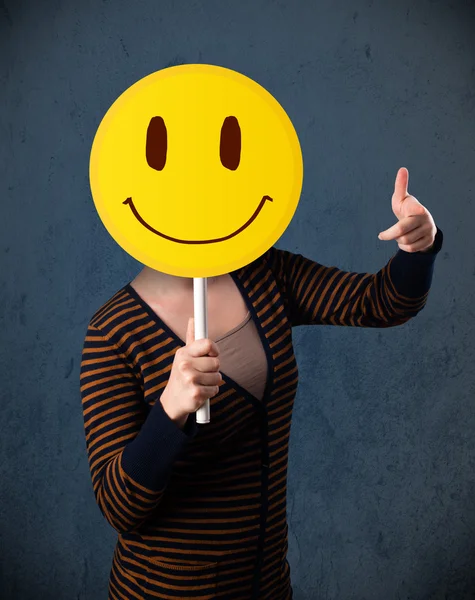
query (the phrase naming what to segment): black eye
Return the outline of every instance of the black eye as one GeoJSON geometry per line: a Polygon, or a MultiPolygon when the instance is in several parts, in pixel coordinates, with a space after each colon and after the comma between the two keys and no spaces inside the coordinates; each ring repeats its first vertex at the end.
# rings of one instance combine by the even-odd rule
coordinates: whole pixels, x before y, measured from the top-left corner
{"type": "Polygon", "coordinates": [[[241,147],[241,130],[237,119],[233,116],[227,116],[224,121],[221,129],[220,146],[220,158],[223,166],[230,170],[236,170],[240,163],[241,147]]]}
{"type": "Polygon", "coordinates": [[[163,117],[153,117],[150,122],[147,130],[146,149],[146,157],[148,165],[152,168],[159,171],[163,169],[166,163],[167,145],[167,132],[163,117]]]}

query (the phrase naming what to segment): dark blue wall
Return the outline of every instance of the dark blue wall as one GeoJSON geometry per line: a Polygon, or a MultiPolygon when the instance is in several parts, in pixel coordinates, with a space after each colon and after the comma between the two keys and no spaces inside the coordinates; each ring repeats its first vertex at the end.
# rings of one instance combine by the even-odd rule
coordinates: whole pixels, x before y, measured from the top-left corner
{"type": "Polygon", "coordinates": [[[454,600],[475,598],[475,419],[474,320],[475,56],[475,11],[469,2],[391,0],[210,1],[14,0],[0,3],[0,277],[0,415],[0,469],[1,599],[11,600],[105,600],[115,535],[95,504],[87,463],[78,383],[80,354],[87,322],[94,311],[141,268],[113,242],[97,216],[89,191],[88,164],[92,139],[103,114],[120,93],[144,75],[172,64],[198,62],[219,64],[243,72],[266,87],[286,108],[300,136],[305,162],[304,190],[297,213],[277,246],[302,253],[325,264],[357,271],[378,271],[398,248],[395,242],[379,242],[377,234],[395,222],[390,203],[397,168],[407,166],[410,173],[409,189],[432,213],[445,235],[445,245],[438,258],[428,304],[415,321],[387,331],[330,327],[296,328],[294,341],[301,374],[292,430],[289,485],[290,560],[296,600],[454,600]]]}

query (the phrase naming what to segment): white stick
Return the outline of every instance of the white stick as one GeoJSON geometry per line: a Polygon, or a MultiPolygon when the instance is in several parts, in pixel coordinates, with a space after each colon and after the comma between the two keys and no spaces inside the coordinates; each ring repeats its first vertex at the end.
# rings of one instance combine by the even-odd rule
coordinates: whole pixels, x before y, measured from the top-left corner
{"type": "MultiPolygon", "coordinates": [[[[207,308],[207,278],[193,278],[194,304],[194,323],[195,339],[202,339],[208,337],[207,308]]],[[[210,423],[210,402],[207,398],[205,402],[196,412],[196,422],[202,424],[210,423]]]]}

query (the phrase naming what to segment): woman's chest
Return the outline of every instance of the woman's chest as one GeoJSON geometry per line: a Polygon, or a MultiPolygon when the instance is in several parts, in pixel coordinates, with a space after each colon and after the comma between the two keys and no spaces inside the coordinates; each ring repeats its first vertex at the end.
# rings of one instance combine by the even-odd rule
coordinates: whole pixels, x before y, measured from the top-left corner
{"type": "MultiPolygon", "coordinates": [[[[209,286],[207,293],[208,338],[215,340],[219,339],[243,322],[248,315],[249,309],[239,290],[230,276],[223,281],[213,287],[209,286]]],[[[155,313],[181,340],[185,341],[188,322],[189,318],[194,316],[194,309],[193,292],[175,297],[160,296],[148,298],[148,304],[155,313]]]]}

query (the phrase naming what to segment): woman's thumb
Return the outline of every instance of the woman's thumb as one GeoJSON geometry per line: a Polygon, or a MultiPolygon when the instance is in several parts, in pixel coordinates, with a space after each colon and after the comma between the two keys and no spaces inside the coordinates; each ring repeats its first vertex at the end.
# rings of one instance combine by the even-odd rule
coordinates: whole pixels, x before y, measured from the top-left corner
{"type": "Polygon", "coordinates": [[[189,317],[186,335],[186,345],[187,345],[191,344],[194,340],[194,317],[189,317]]]}

